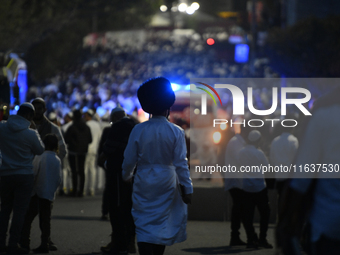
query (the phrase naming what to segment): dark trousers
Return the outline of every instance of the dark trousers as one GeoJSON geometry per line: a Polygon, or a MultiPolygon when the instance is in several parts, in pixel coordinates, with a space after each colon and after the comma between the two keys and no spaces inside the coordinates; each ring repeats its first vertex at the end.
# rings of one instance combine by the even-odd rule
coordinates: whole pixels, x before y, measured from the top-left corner
{"type": "Polygon", "coordinates": [[[310,254],[315,255],[338,255],[340,250],[340,241],[332,239],[323,235],[322,235],[319,240],[314,243],[310,244],[312,245],[311,249],[312,253],[310,254]]]}
{"type": "Polygon", "coordinates": [[[110,204],[109,209],[109,213],[112,230],[112,239],[114,247],[118,249],[119,251],[123,251],[128,250],[128,244],[133,241],[134,244],[135,236],[135,227],[133,219],[131,213],[131,206],[127,205],[122,205],[118,206],[116,205],[110,204]]]}
{"type": "Polygon", "coordinates": [[[232,202],[231,219],[231,238],[238,238],[240,234],[239,230],[241,226],[242,210],[242,202],[244,194],[243,190],[236,188],[234,188],[229,190],[229,192],[232,198],[232,202]]]}
{"type": "Polygon", "coordinates": [[[33,173],[29,175],[17,175],[3,176],[1,177],[0,186],[1,208],[0,215],[0,246],[4,246],[6,243],[6,239],[7,231],[9,223],[10,215],[13,211],[12,221],[9,233],[10,235],[9,242],[9,246],[14,246],[18,244],[20,240],[20,236],[24,222],[26,213],[29,205],[32,191],[34,183],[34,178],[33,173]]]}
{"type": "Polygon", "coordinates": [[[84,190],[85,178],[85,161],[86,155],[71,155],[70,153],[69,158],[69,162],[72,174],[72,176],[73,194],[83,194],[84,190]],[[78,180],[78,176],[79,178],[79,183],[78,180]]]}
{"type": "Polygon", "coordinates": [[[137,245],[138,243],[139,254],[142,255],[163,255],[165,250],[165,245],[160,245],[148,243],[142,242],[138,242],[137,245]]]}
{"type": "Polygon", "coordinates": [[[248,242],[254,240],[255,236],[255,231],[253,225],[253,220],[256,206],[258,210],[260,215],[260,239],[266,239],[269,222],[270,212],[269,201],[268,196],[268,192],[267,187],[261,191],[253,193],[249,192],[244,192],[243,207],[243,221],[244,225],[247,235],[248,242]]]}
{"type": "Polygon", "coordinates": [[[29,208],[26,215],[24,224],[21,235],[21,239],[20,244],[25,247],[30,247],[30,236],[31,226],[34,219],[39,213],[39,224],[41,232],[41,246],[47,246],[50,239],[51,227],[51,214],[53,203],[52,201],[46,199],[40,198],[36,195],[31,198],[29,208]]]}
{"type": "Polygon", "coordinates": [[[109,202],[110,197],[108,193],[107,182],[107,178],[105,173],[105,185],[103,193],[102,202],[102,215],[107,215],[109,212],[109,206],[110,200],[109,202]]]}

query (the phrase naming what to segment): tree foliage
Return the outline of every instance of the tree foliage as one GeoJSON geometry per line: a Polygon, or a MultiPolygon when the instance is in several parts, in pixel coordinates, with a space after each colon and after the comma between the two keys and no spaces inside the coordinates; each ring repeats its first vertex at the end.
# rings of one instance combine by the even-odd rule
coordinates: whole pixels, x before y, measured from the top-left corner
{"type": "Polygon", "coordinates": [[[78,57],[79,50],[82,46],[83,37],[92,32],[102,32],[114,30],[137,28],[142,28],[149,22],[150,16],[159,8],[160,0],[131,0],[127,1],[117,0],[10,0],[4,0],[0,6],[0,33],[2,40],[0,40],[0,51],[4,52],[11,51],[24,53],[29,69],[36,79],[40,81],[48,77],[64,66],[73,63],[78,57]]]}
{"type": "Polygon", "coordinates": [[[310,18],[299,22],[295,25],[284,30],[280,29],[272,30],[269,34],[266,50],[268,55],[271,60],[271,64],[274,69],[280,73],[288,77],[340,77],[340,28],[338,24],[340,24],[340,17],[330,17],[325,19],[310,18]]]}

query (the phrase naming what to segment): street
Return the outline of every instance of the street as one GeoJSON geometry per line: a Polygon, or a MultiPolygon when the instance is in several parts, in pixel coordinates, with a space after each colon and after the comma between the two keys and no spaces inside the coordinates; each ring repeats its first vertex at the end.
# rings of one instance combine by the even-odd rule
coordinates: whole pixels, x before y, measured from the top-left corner
{"type": "MultiPolygon", "coordinates": [[[[57,197],[54,206],[52,213],[52,230],[51,234],[52,240],[58,247],[58,251],[49,252],[54,255],[79,254],[101,254],[100,247],[106,245],[110,240],[110,234],[111,230],[109,221],[100,221],[101,211],[101,196],[94,197],[75,198],[65,197],[57,197]]],[[[229,247],[230,222],[217,221],[189,221],[187,229],[188,237],[187,241],[182,243],[167,247],[165,251],[165,255],[188,255],[211,254],[244,254],[265,255],[274,254],[274,249],[245,249],[245,247],[229,247]]],[[[32,226],[31,243],[31,249],[38,247],[40,243],[40,232],[38,224],[38,218],[36,218],[32,226]]],[[[268,231],[268,241],[274,245],[273,234],[274,226],[272,224],[268,231]]],[[[244,229],[242,229],[241,236],[242,240],[246,241],[244,229]]],[[[258,229],[258,224],[254,224],[258,229]]]]}

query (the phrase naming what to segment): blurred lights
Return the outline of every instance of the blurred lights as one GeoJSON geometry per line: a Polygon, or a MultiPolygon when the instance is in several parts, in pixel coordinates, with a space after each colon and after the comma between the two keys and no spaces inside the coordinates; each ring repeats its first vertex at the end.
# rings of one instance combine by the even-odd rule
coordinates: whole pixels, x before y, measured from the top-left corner
{"type": "Polygon", "coordinates": [[[220,125],[220,129],[223,131],[226,130],[227,126],[224,122],[223,124],[220,125]]]}
{"type": "Polygon", "coordinates": [[[19,105],[17,105],[13,108],[17,111],[19,110],[19,105]]]}
{"type": "Polygon", "coordinates": [[[181,3],[178,7],[178,11],[181,12],[185,12],[186,11],[188,7],[186,3],[181,3]]]}
{"type": "Polygon", "coordinates": [[[213,135],[213,140],[215,144],[218,144],[221,140],[221,133],[219,132],[215,132],[213,135]]]}
{"type": "Polygon", "coordinates": [[[211,38],[208,38],[206,42],[207,42],[208,45],[213,45],[215,42],[215,40],[211,38]]]}
{"type": "Polygon", "coordinates": [[[200,6],[197,2],[193,2],[190,7],[194,9],[195,11],[199,9],[200,7],[200,6]]]}
{"type": "Polygon", "coordinates": [[[195,10],[196,9],[192,8],[192,6],[191,6],[187,8],[186,11],[187,14],[190,15],[194,14],[195,10]]]}
{"type": "Polygon", "coordinates": [[[180,90],[181,88],[181,86],[177,84],[173,83],[171,83],[172,90],[175,92],[176,91],[180,90]]]}
{"type": "Polygon", "coordinates": [[[168,8],[167,7],[166,5],[162,5],[161,4],[160,9],[162,12],[166,12],[168,8]]]}
{"type": "Polygon", "coordinates": [[[194,112],[196,115],[200,114],[200,111],[197,107],[194,111],[194,112]]]}
{"type": "Polygon", "coordinates": [[[177,12],[178,10],[177,6],[173,6],[171,9],[172,12],[177,12]]]}

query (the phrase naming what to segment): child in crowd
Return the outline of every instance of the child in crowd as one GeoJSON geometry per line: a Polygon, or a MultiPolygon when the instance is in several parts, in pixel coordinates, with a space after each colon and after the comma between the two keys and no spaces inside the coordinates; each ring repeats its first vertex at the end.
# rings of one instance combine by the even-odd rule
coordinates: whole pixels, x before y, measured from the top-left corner
{"type": "Polygon", "coordinates": [[[29,249],[30,247],[30,235],[31,225],[35,217],[39,214],[39,218],[41,233],[41,245],[37,248],[33,250],[36,253],[48,253],[50,249],[51,217],[51,213],[56,191],[61,182],[61,162],[57,155],[58,151],[58,137],[54,134],[48,134],[44,137],[43,141],[45,145],[45,152],[41,155],[36,157],[33,161],[33,168],[35,176],[35,181],[29,208],[26,215],[25,221],[21,235],[21,247],[29,249]]]}

